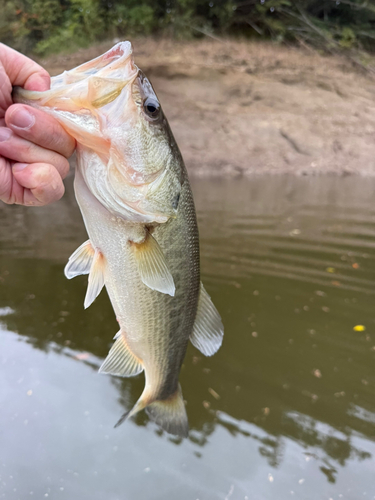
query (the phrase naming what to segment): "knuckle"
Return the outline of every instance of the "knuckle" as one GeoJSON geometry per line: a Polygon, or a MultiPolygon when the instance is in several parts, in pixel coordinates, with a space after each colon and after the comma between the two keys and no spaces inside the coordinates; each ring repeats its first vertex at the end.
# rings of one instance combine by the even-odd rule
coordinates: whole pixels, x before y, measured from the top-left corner
{"type": "Polygon", "coordinates": [[[21,146],[23,150],[24,153],[28,156],[32,157],[33,154],[35,150],[35,146],[34,143],[28,141],[24,141],[21,146]]]}

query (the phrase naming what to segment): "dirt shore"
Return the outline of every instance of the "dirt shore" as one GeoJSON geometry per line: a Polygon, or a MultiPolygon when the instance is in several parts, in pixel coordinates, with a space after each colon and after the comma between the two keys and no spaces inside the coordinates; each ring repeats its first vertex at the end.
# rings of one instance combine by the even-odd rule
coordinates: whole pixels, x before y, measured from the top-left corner
{"type": "MultiPolygon", "coordinates": [[[[318,174],[322,173],[375,175],[375,80],[364,74],[344,59],[324,56],[307,49],[282,47],[268,43],[205,40],[189,42],[146,39],[132,39],[136,62],[152,80],[191,174],[201,176],[239,175],[273,173],[318,174]]],[[[113,40],[88,49],[80,50],[73,54],[56,56],[40,61],[53,75],[71,68],[102,53],[113,45],[113,40]]]]}

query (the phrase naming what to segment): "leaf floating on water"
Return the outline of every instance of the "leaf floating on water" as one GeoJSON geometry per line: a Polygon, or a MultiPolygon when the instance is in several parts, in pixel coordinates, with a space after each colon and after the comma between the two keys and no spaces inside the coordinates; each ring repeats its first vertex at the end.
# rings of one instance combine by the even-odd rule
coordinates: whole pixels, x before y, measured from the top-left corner
{"type": "Polygon", "coordinates": [[[337,270],[333,267],[328,267],[327,266],[326,271],[330,273],[335,273],[336,271],[337,270]]]}
{"type": "Polygon", "coordinates": [[[354,269],[359,269],[360,265],[357,263],[353,263],[352,266],[354,269]]]}
{"type": "Polygon", "coordinates": [[[344,397],[345,395],[345,391],[342,391],[334,393],[334,396],[337,397],[344,397]]]}
{"type": "Polygon", "coordinates": [[[212,388],[208,388],[208,391],[214,398],[218,400],[220,399],[220,395],[213,389],[212,388]]]}
{"type": "Polygon", "coordinates": [[[318,400],[318,396],[315,394],[311,393],[307,390],[302,390],[302,393],[303,395],[308,397],[312,399],[311,400],[312,402],[316,402],[318,400]]]}
{"type": "Polygon", "coordinates": [[[363,325],[357,325],[353,327],[353,330],[357,332],[362,332],[366,330],[366,327],[363,325]]]}
{"type": "Polygon", "coordinates": [[[87,360],[90,356],[90,354],[86,352],[81,352],[83,353],[79,353],[74,356],[75,359],[80,360],[87,360]]]}

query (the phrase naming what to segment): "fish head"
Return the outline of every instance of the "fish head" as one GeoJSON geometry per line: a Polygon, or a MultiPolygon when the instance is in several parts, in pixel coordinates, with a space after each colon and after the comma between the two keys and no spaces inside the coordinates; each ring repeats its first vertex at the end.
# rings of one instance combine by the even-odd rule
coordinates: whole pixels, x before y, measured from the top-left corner
{"type": "Polygon", "coordinates": [[[103,55],[51,79],[51,89],[44,92],[36,92],[15,88],[13,94],[15,102],[21,102],[43,110],[55,117],[76,140],[79,157],[87,160],[79,161],[79,167],[90,190],[108,210],[129,220],[149,222],[165,222],[176,215],[181,187],[182,159],[156,94],[149,80],[134,63],[131,42],[120,42],[103,55]],[[94,154],[97,161],[91,161],[94,154]]]}
{"type": "Polygon", "coordinates": [[[154,213],[164,222],[170,217],[175,217],[177,213],[182,181],[182,159],[159,100],[149,80],[139,68],[137,74],[125,92],[111,106],[121,105],[107,115],[108,137],[111,136],[111,148],[110,161],[108,165],[108,180],[121,198],[131,199],[131,192],[135,193],[134,207],[144,214],[154,213]]]}

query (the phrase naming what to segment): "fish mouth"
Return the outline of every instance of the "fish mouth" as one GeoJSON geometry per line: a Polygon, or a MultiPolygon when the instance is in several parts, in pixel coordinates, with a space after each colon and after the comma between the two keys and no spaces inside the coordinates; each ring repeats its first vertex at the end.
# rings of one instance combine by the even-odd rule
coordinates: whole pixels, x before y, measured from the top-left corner
{"type": "Polygon", "coordinates": [[[126,88],[131,86],[138,73],[138,69],[133,62],[133,50],[130,42],[125,41],[119,43],[102,55],[73,69],[51,78],[51,89],[45,92],[29,91],[16,86],[13,90],[13,98],[14,102],[26,104],[42,110],[58,119],[64,127],[82,146],[87,147],[104,157],[108,157],[112,141],[103,132],[103,127],[110,112],[109,108],[116,107],[120,95],[128,95],[126,88]]]}
{"type": "Polygon", "coordinates": [[[131,43],[127,41],[118,43],[104,54],[73,69],[51,78],[51,89],[44,92],[30,91],[17,87],[13,88],[13,101],[70,112],[74,112],[78,109],[87,109],[92,110],[100,108],[116,99],[126,85],[134,81],[139,71],[133,60],[133,51],[131,43]]]}
{"type": "Polygon", "coordinates": [[[59,84],[67,85],[81,81],[92,76],[99,76],[103,78],[107,77],[113,79],[123,78],[125,76],[123,73],[128,62],[130,62],[130,72],[138,71],[134,64],[133,57],[133,49],[131,43],[128,41],[123,41],[118,43],[105,53],[92,60],[81,65],[72,70],[63,72],[60,76],[51,78],[52,86],[59,84]]]}

